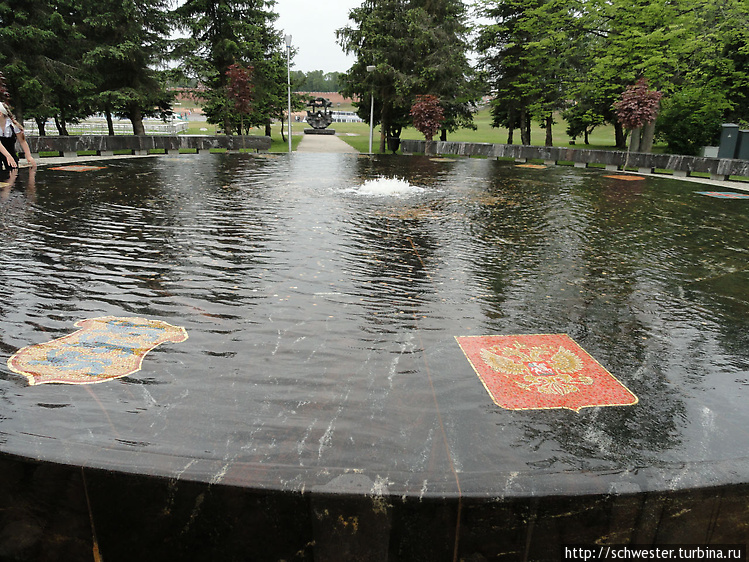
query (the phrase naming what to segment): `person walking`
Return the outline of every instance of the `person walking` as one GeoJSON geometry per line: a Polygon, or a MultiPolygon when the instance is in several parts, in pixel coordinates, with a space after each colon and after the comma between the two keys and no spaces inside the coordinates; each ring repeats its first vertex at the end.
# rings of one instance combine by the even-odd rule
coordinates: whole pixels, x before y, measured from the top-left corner
{"type": "Polygon", "coordinates": [[[18,168],[18,164],[19,158],[16,152],[15,146],[17,140],[20,145],[27,161],[32,166],[36,164],[32,156],[22,127],[11,114],[9,109],[4,103],[0,102],[0,169],[7,169],[18,168]]]}

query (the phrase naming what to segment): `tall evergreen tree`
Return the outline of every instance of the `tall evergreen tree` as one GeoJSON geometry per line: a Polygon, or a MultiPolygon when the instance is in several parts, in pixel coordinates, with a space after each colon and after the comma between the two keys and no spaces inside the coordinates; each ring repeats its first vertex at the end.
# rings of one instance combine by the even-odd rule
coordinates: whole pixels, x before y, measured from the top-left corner
{"type": "Polygon", "coordinates": [[[59,21],[52,4],[46,0],[6,0],[0,3],[0,64],[5,76],[8,93],[16,115],[21,121],[43,99],[49,94],[50,88],[44,77],[44,68],[56,72],[61,67],[50,54],[55,35],[53,20],[59,21]]]}
{"type": "Polygon", "coordinates": [[[233,63],[253,68],[254,101],[249,123],[266,126],[266,133],[270,134],[271,118],[279,112],[286,93],[285,65],[286,59],[280,33],[272,27],[278,15],[272,11],[276,0],[187,0],[175,12],[181,28],[189,33],[189,37],[179,40],[175,53],[184,64],[185,71],[197,79],[205,90],[200,93],[207,100],[204,110],[210,122],[222,125],[227,135],[239,125],[240,119],[227,95],[228,78],[226,72],[233,63]]]}
{"type": "Polygon", "coordinates": [[[491,22],[480,27],[478,38],[478,50],[480,54],[480,64],[487,77],[493,98],[492,105],[493,126],[505,126],[511,132],[507,142],[512,143],[512,132],[515,127],[520,129],[522,144],[531,144],[531,123],[534,118],[546,128],[546,144],[550,146],[554,112],[564,109],[570,84],[574,80],[577,63],[575,57],[582,36],[579,17],[579,3],[573,0],[485,0],[481,4],[480,13],[491,22]]]}
{"type": "Polygon", "coordinates": [[[67,124],[76,123],[88,116],[91,111],[88,99],[94,87],[89,74],[83,66],[81,60],[86,48],[82,27],[82,15],[77,1],[71,0],[51,0],[50,3],[55,11],[50,19],[51,27],[54,36],[50,39],[40,72],[40,76],[45,84],[44,95],[35,100],[35,107],[32,112],[39,125],[40,133],[44,132],[43,126],[48,117],[53,117],[59,135],[68,135],[67,124]]]}
{"type": "Polygon", "coordinates": [[[477,90],[472,88],[470,66],[467,61],[467,32],[465,7],[460,0],[368,0],[349,12],[349,19],[354,23],[337,31],[338,41],[346,52],[356,55],[356,61],[349,71],[341,77],[343,94],[360,98],[357,107],[360,117],[368,121],[371,97],[373,93],[377,110],[374,124],[381,124],[380,152],[385,152],[386,138],[399,139],[402,128],[411,124],[409,112],[416,95],[430,94],[439,96],[446,111],[445,131],[472,123],[471,110],[479,96],[477,90]],[[366,67],[371,65],[376,67],[375,72],[367,73],[366,67]]]}
{"type": "Polygon", "coordinates": [[[473,117],[478,102],[481,97],[479,82],[468,60],[467,54],[471,50],[467,40],[469,32],[466,5],[460,0],[412,0],[410,18],[412,23],[411,30],[418,30],[417,36],[421,36],[421,41],[414,43],[417,75],[417,79],[413,89],[414,95],[434,95],[438,97],[445,114],[445,119],[441,128],[441,140],[447,140],[447,132],[453,132],[459,128],[475,128],[473,117]]]}
{"type": "Polygon", "coordinates": [[[374,125],[381,124],[380,152],[385,152],[386,138],[398,138],[402,127],[408,125],[409,95],[407,89],[408,77],[412,72],[413,60],[408,56],[411,40],[407,32],[406,13],[407,9],[406,0],[367,0],[349,12],[349,18],[355,25],[336,30],[337,38],[344,51],[356,55],[356,62],[342,78],[342,93],[350,97],[357,97],[360,101],[355,103],[359,116],[369,122],[369,108],[373,95],[376,109],[374,125]],[[370,73],[366,71],[367,66],[375,66],[376,70],[370,73]]]}
{"type": "Polygon", "coordinates": [[[166,57],[167,41],[171,31],[169,0],[86,0],[77,2],[83,14],[83,28],[87,43],[87,51],[82,59],[88,74],[95,83],[94,91],[90,97],[91,107],[106,114],[110,135],[114,134],[111,114],[127,117],[132,122],[134,134],[145,135],[143,119],[148,116],[165,116],[170,114],[173,97],[168,90],[162,74],[155,69],[166,57]]]}

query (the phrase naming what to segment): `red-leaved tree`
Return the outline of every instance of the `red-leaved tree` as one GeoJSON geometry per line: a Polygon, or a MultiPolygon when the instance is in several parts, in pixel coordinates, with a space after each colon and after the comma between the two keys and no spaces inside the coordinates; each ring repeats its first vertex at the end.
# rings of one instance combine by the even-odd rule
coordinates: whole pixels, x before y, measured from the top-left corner
{"type": "Polygon", "coordinates": [[[644,78],[640,78],[635,85],[629,87],[623,92],[621,100],[613,103],[617,118],[622,125],[628,129],[637,129],[647,124],[655,122],[657,116],[662,93],[658,91],[649,89],[647,80],[644,78]]]}
{"type": "Polygon", "coordinates": [[[628,87],[623,93],[621,99],[613,104],[614,111],[620,123],[632,132],[632,141],[629,148],[636,151],[640,149],[647,153],[651,148],[655,123],[658,113],[662,93],[656,90],[650,90],[646,78],[641,78],[633,85],[628,87]]]}
{"type": "Polygon", "coordinates": [[[441,126],[445,119],[444,111],[440,104],[438,97],[433,95],[418,95],[414,103],[411,108],[410,113],[413,119],[413,123],[415,128],[424,135],[426,141],[431,141],[436,133],[440,130],[441,126]]]}
{"type": "Polygon", "coordinates": [[[235,63],[228,67],[226,74],[228,78],[228,83],[227,87],[229,99],[233,101],[235,110],[240,114],[240,128],[239,135],[243,134],[244,130],[243,120],[245,116],[250,114],[252,107],[253,91],[254,87],[251,81],[252,71],[252,67],[247,68],[235,63]]]}

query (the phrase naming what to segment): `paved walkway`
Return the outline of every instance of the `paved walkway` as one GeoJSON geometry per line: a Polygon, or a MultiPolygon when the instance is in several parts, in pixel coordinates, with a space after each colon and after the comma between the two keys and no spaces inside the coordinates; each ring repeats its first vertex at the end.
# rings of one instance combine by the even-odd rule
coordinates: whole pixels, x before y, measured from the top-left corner
{"type": "Polygon", "coordinates": [[[334,135],[311,135],[305,134],[297,148],[297,152],[333,153],[358,153],[358,151],[342,140],[334,135]]]}

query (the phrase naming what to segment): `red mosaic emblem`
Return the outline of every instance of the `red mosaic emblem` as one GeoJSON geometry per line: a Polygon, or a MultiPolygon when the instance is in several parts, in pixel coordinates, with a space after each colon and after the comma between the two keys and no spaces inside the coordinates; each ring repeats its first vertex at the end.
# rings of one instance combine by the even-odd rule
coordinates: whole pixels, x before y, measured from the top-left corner
{"type": "Polygon", "coordinates": [[[139,371],[145,355],[161,343],[170,342],[178,343],[186,340],[188,336],[185,330],[162,321],[141,318],[108,316],[79,321],[74,326],[82,328],[69,335],[51,341],[22,348],[8,360],[8,366],[12,371],[27,377],[30,385],[53,383],[78,384],[92,384],[126,376],[139,371]]]}
{"type": "Polygon", "coordinates": [[[89,171],[93,171],[98,170],[106,168],[102,166],[84,165],[64,165],[66,166],[51,167],[50,170],[65,171],[84,172],[89,171]]]}
{"type": "Polygon", "coordinates": [[[458,343],[496,405],[506,409],[515,410],[566,408],[577,412],[586,407],[635,405],[638,401],[637,397],[566,334],[546,334],[542,335],[477,336],[456,337],[458,343]]]}
{"type": "Polygon", "coordinates": [[[628,175],[606,175],[602,177],[619,180],[626,181],[640,181],[646,179],[642,176],[628,175]]]}

